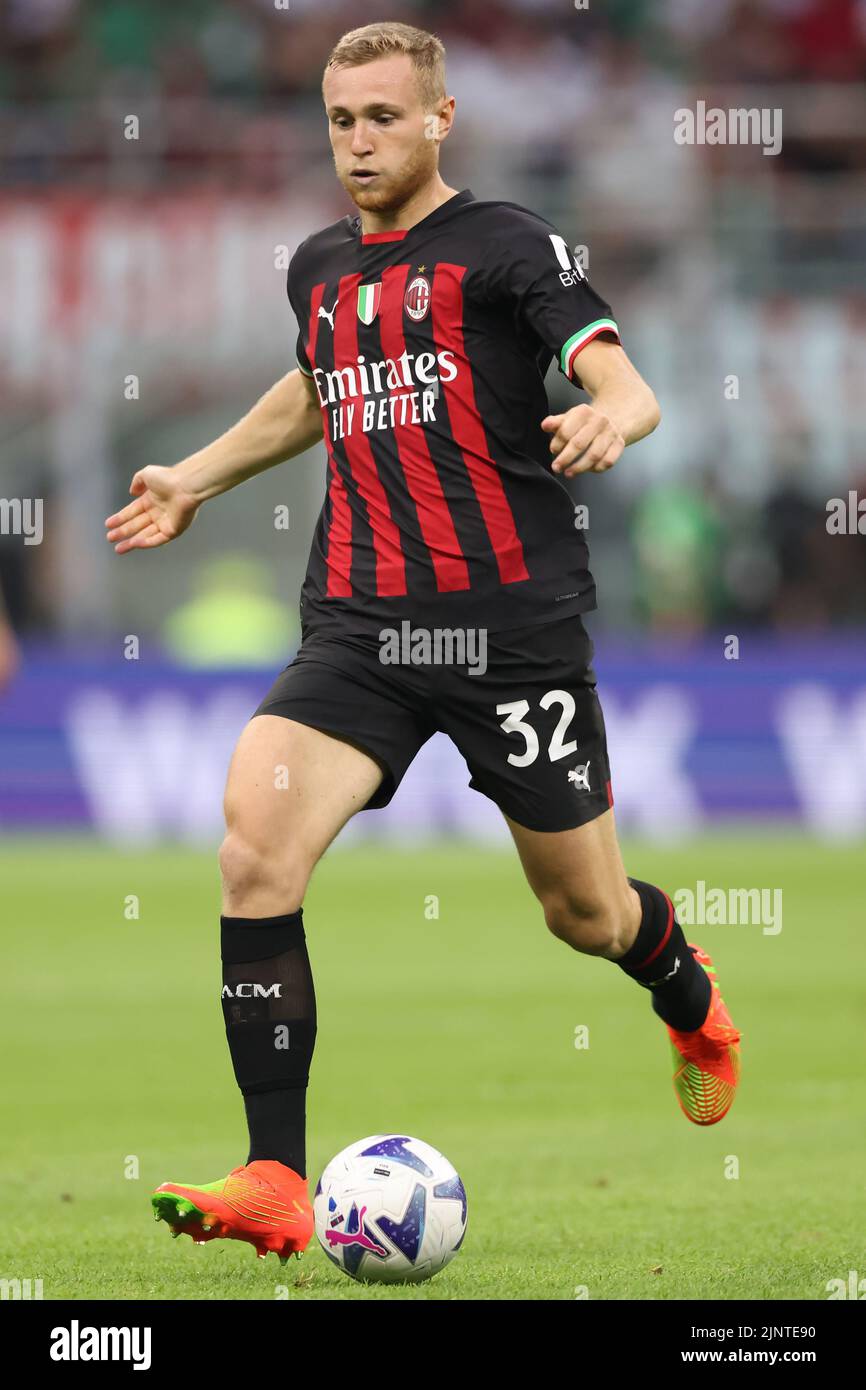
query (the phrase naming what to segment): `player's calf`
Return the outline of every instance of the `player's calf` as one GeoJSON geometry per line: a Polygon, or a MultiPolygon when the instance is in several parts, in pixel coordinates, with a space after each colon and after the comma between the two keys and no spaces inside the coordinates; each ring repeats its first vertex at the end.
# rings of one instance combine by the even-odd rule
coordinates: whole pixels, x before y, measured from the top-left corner
{"type": "Polygon", "coordinates": [[[686,941],[669,897],[659,888],[639,880],[628,879],[628,899],[616,891],[594,898],[584,890],[549,890],[541,895],[549,930],[579,951],[613,959],[628,976],[651,992],[653,1010],[665,1022],[672,1046],[675,1090],[682,1112],[696,1125],[711,1125],[724,1118],[733,1102],[740,1076],[740,1038],[721,996],[710,956],[686,941]]]}
{"type": "Polygon", "coordinates": [[[341,741],[283,716],[257,715],[243,732],[230,767],[225,801],[227,829],[220,856],[225,895],[221,920],[222,1008],[235,1077],[243,1096],[250,1135],[248,1166],[258,1161],[282,1164],[303,1179],[306,1173],[305,1134],[306,1093],[316,1034],[316,1002],[301,905],[312,869],[347,819],[366,802],[382,774],[372,759],[341,741]]]}
{"type": "Polygon", "coordinates": [[[710,981],[688,946],[669,897],[657,886],[635,879],[628,879],[640,911],[638,930],[628,950],[616,956],[616,962],[627,975],[651,992],[653,1010],[671,1027],[685,1031],[698,1030],[707,1018],[711,995],[710,981]]]}

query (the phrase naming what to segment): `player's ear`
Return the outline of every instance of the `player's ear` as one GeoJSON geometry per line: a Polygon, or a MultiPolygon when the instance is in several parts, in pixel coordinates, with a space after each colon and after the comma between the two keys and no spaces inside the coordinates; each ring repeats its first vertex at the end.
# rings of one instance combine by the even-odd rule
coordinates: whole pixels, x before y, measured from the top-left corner
{"type": "Polygon", "coordinates": [[[446,97],[434,114],[437,133],[436,138],[440,142],[446,138],[450,132],[453,124],[456,102],[454,96],[446,97]]]}

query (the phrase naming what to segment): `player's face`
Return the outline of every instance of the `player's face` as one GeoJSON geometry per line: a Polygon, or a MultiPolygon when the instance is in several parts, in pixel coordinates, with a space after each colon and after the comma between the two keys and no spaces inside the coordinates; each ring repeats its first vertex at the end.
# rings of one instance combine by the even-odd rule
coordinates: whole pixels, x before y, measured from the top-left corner
{"type": "Polygon", "coordinates": [[[427,119],[430,113],[424,109],[412,60],[406,54],[395,54],[360,66],[326,71],[323,92],[337,176],[357,206],[362,210],[387,211],[399,208],[435,175],[438,165],[438,141],[429,137],[427,119]]]}

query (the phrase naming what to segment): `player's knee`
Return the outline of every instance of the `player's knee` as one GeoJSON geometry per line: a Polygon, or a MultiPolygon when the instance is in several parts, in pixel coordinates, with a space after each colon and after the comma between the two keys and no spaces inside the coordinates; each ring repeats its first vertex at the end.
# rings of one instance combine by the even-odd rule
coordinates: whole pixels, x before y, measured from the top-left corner
{"type": "Polygon", "coordinates": [[[627,928],[627,904],[610,897],[598,897],[566,891],[554,892],[546,896],[543,901],[546,923],[552,934],[583,953],[607,957],[621,954],[623,934],[627,928]]]}
{"type": "Polygon", "coordinates": [[[236,828],[228,830],[219,851],[219,861],[226,915],[259,917],[294,912],[302,905],[310,870],[302,854],[283,847],[277,848],[259,843],[236,828]]]}
{"type": "Polygon", "coordinates": [[[260,847],[237,830],[228,830],[220,847],[218,858],[224,889],[229,897],[242,897],[260,885],[268,873],[267,858],[260,847]]]}

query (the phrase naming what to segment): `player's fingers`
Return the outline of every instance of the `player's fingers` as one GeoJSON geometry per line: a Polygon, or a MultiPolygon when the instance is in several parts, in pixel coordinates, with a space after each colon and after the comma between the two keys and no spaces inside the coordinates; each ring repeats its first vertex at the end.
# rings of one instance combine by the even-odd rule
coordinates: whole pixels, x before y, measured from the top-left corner
{"type": "Polygon", "coordinates": [[[558,415],[549,415],[540,422],[542,429],[546,432],[551,432],[557,430],[564,418],[564,415],[560,414],[558,415]]]}
{"type": "Polygon", "coordinates": [[[579,427],[572,431],[571,441],[575,446],[577,453],[581,453],[595,446],[595,443],[605,435],[612,435],[613,427],[606,417],[598,414],[589,414],[583,423],[578,422],[579,427]]]}
{"type": "Polygon", "coordinates": [[[580,457],[565,470],[565,477],[572,477],[580,473],[591,471],[596,471],[615,442],[615,433],[611,428],[602,432],[594,438],[580,457]]]}
{"type": "Polygon", "coordinates": [[[602,460],[593,467],[592,471],[599,472],[603,472],[613,467],[616,462],[622,454],[624,446],[621,441],[615,441],[608,450],[602,460]]]}
{"type": "Polygon", "coordinates": [[[117,528],[129,521],[145,509],[149,503],[143,498],[138,498],[105,520],[106,527],[117,528]]]}
{"type": "MultiPolygon", "coordinates": [[[[553,464],[553,471],[562,473],[567,470],[569,465],[576,459],[581,456],[594,445],[594,441],[602,436],[604,428],[598,418],[589,422],[569,439],[553,464]]],[[[598,454],[599,459],[603,455],[598,454]]]]}
{"type": "Polygon", "coordinates": [[[122,525],[108,532],[107,537],[109,541],[127,540],[138,534],[153,523],[149,510],[142,509],[136,517],[122,525]]]}
{"type": "Polygon", "coordinates": [[[603,472],[612,466],[622,451],[620,448],[607,451],[600,459],[594,459],[587,455],[575,463],[565,476],[571,477],[579,473],[594,472],[603,472]]]}
{"type": "Polygon", "coordinates": [[[552,436],[549,443],[549,451],[555,458],[568,444],[573,434],[573,430],[569,428],[565,417],[561,417],[560,423],[555,432],[552,436]]]}
{"type": "Polygon", "coordinates": [[[609,423],[586,405],[580,405],[557,417],[546,417],[558,421],[556,431],[550,443],[550,452],[555,456],[559,454],[577,434],[584,434],[588,440],[601,426],[609,423]]]}
{"type": "Polygon", "coordinates": [[[143,547],[150,548],[167,543],[176,537],[177,532],[172,531],[169,535],[158,526],[156,526],[153,531],[146,534],[141,537],[140,542],[143,547]]]}
{"type": "Polygon", "coordinates": [[[589,420],[580,429],[575,429],[573,422],[560,427],[550,445],[551,453],[555,455],[554,471],[559,471],[563,468],[587,446],[600,427],[597,420],[589,420]]]}
{"type": "Polygon", "coordinates": [[[163,543],[169,539],[161,533],[157,525],[151,522],[146,528],[134,536],[115,545],[115,553],[123,554],[135,549],[146,548],[163,543]]]}
{"type": "Polygon", "coordinates": [[[549,447],[549,451],[555,460],[568,445],[570,441],[570,437],[567,432],[560,428],[552,438],[549,447]]]}

